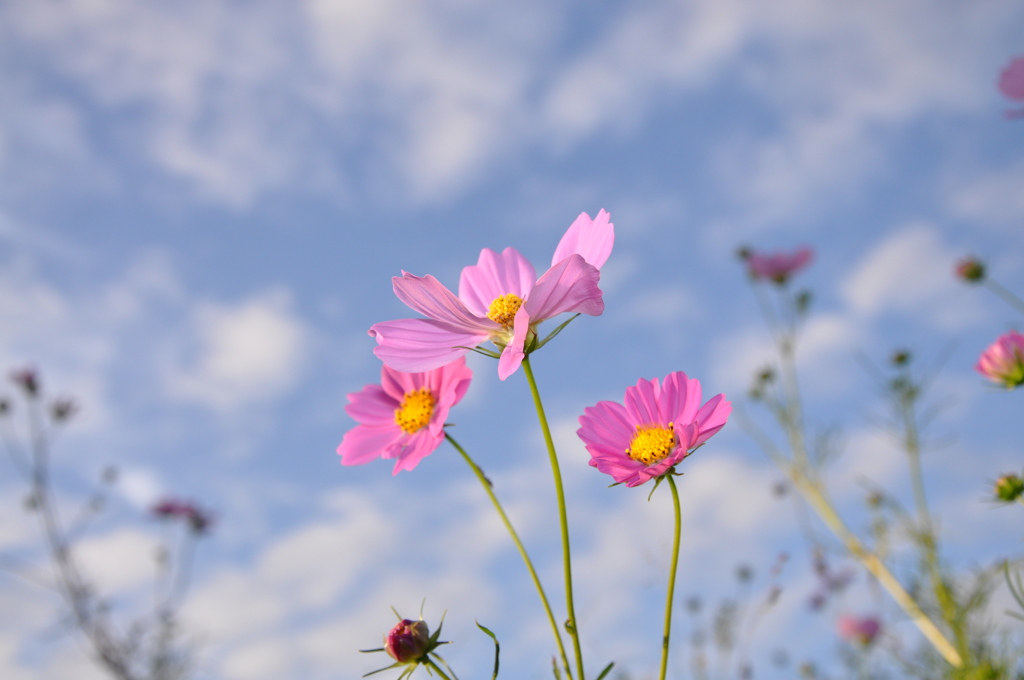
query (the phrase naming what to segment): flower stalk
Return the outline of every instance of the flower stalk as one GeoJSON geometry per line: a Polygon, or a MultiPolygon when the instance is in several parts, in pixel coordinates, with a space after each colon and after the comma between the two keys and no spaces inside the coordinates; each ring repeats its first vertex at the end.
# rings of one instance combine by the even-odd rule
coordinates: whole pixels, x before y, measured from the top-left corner
{"type": "Polygon", "coordinates": [[[564,668],[569,678],[571,678],[570,666],[557,622],[539,577],[526,549],[499,501],[494,493],[491,483],[482,470],[455,439],[446,432],[445,437],[464,459],[480,482],[491,501],[517,549],[528,571],[540,598],[554,636],[564,668]]]}
{"type": "Polygon", "coordinates": [[[566,629],[572,639],[577,673],[579,680],[585,680],[584,668],[577,621],[575,613],[572,582],[571,553],[565,496],[557,454],[528,354],[523,358],[522,367],[531,391],[540,426],[542,431],[549,456],[557,499],[561,532],[567,615],[566,629]]]}
{"type": "Polygon", "coordinates": [[[681,512],[678,491],[672,474],[668,473],[666,477],[672,493],[674,510],[674,531],[672,555],[668,581],[662,650],[659,679],[665,680],[667,671],[673,607],[674,592],[679,556],[681,532],[681,512]]]}

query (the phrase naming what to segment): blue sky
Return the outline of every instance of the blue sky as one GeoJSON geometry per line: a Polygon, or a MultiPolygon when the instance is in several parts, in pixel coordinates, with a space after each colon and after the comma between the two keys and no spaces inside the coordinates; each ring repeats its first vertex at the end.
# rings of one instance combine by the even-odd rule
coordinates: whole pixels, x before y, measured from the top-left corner
{"type": "MultiPolygon", "coordinates": [[[[1024,292],[1024,123],[1007,120],[995,83],[1001,68],[1024,51],[1024,11],[1018,3],[723,1],[609,3],[311,0],[300,2],[41,0],[0,5],[0,367],[38,366],[50,390],[77,397],[83,412],[59,445],[60,488],[69,508],[107,463],[123,473],[111,514],[81,546],[101,581],[130,610],[145,592],[156,530],[144,509],[164,493],[188,496],[215,509],[218,529],[201,547],[187,619],[200,640],[199,678],[355,678],[379,663],[354,651],[375,645],[392,620],[389,606],[436,621],[447,608],[448,659],[466,678],[484,674],[490,651],[473,618],[496,630],[505,650],[503,678],[547,678],[548,633],[522,567],[479,488],[454,452],[444,447],[411,472],[392,478],[388,463],[342,469],[333,450],[349,427],[345,395],[380,377],[368,326],[412,314],[391,293],[390,278],[405,270],[454,285],[482,248],[516,247],[543,270],[562,233],[579,213],[608,209],[616,226],[616,248],[602,272],[606,314],[578,320],[533,359],[557,434],[570,500],[582,631],[592,669],[614,658],[638,678],[655,668],[671,517],[667,495],[607,486],[573,435],[581,409],[636,382],[681,369],[741,404],[751,373],[766,360],[767,337],[734,250],[743,243],[770,250],[811,245],[817,260],[801,279],[817,296],[803,344],[803,377],[814,427],[842,426],[845,455],[833,468],[835,497],[856,514],[864,478],[905,491],[902,460],[869,418],[879,402],[857,356],[883,362],[895,347],[910,347],[926,363],[948,354],[932,396],[945,407],[925,464],[953,564],[976,565],[1019,551],[1018,518],[984,500],[992,478],[1020,466],[1019,396],[990,389],[970,368],[983,348],[1022,319],[992,296],[954,281],[951,268],[967,252],[986,258],[996,279],[1024,292]]],[[[686,465],[680,595],[729,596],[737,563],[754,565],[762,592],[776,554],[789,551],[782,601],[755,635],[752,655],[767,678],[772,650],[786,646],[792,659],[835,657],[830,617],[805,612],[814,585],[793,510],[770,493],[779,476],[734,422],[686,465]]],[[[493,362],[474,359],[475,384],[451,418],[463,443],[492,477],[557,597],[560,569],[547,464],[521,373],[500,383],[493,362]]],[[[79,644],[53,632],[60,608],[13,576],[0,578],[2,608],[25,616],[0,624],[0,674],[7,678],[97,678],[79,644]]],[[[34,529],[19,509],[23,491],[9,470],[0,476],[0,551],[31,555],[34,529]]],[[[844,610],[886,611],[865,588],[844,610]]],[[[686,616],[680,616],[676,665],[685,673],[686,616]]]]}

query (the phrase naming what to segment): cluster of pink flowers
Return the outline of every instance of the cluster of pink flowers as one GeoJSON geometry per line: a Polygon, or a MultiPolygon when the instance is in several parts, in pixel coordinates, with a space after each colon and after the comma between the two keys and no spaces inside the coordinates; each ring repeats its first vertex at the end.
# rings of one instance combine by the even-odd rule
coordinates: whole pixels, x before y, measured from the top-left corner
{"type": "MultiPolygon", "coordinates": [[[[345,435],[338,449],[343,465],[361,465],[376,458],[397,459],[392,474],[412,469],[441,443],[449,410],[463,398],[472,376],[464,355],[488,341],[497,348],[499,379],[506,379],[518,369],[527,354],[539,346],[537,327],[546,320],[564,313],[603,314],[604,306],[599,273],[614,248],[614,226],[603,209],[593,219],[584,212],[570,226],[555,249],[550,268],[537,279],[535,268],[513,247],[500,252],[483,249],[476,265],[463,268],[457,296],[431,276],[420,277],[406,272],[392,280],[396,297],[425,317],[375,323],[368,332],[379,343],[373,353],[382,360],[381,383],[348,395],[347,413],[360,424],[345,435]]],[[[585,410],[579,433],[592,457],[589,464],[630,487],[665,474],[724,426],[732,407],[720,394],[701,406],[701,384],[680,371],[667,375],[663,382],[643,380],[626,390],[626,405],[603,401],[585,410]]],[[[751,256],[751,269],[779,282],[810,259],[808,250],[790,258],[751,256]]]]}
{"type": "Polygon", "coordinates": [[[204,534],[210,530],[214,521],[213,516],[193,503],[172,498],[166,498],[153,505],[150,510],[153,515],[161,519],[177,519],[185,522],[194,534],[204,534]]]}

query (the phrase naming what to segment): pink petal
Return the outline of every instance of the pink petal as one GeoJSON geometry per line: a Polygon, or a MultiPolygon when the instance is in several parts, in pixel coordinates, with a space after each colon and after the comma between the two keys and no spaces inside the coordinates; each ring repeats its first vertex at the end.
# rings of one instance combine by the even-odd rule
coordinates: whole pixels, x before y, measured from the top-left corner
{"type": "Polygon", "coordinates": [[[1024,56],[1012,60],[1002,72],[999,81],[999,88],[1005,96],[1011,99],[1024,100],[1024,56]]]}
{"type": "Polygon", "coordinates": [[[595,267],[585,262],[581,256],[574,254],[554,265],[541,277],[527,299],[525,305],[534,324],[566,312],[579,312],[595,316],[602,314],[604,309],[602,294],[599,285],[600,273],[595,267]]]}
{"type": "Polygon", "coordinates": [[[450,407],[458,403],[463,397],[467,391],[472,378],[472,371],[466,364],[465,357],[461,357],[456,360],[426,374],[423,381],[425,386],[439,396],[438,405],[444,404],[450,407]]]}
{"type": "Polygon", "coordinates": [[[488,332],[500,329],[498,324],[484,317],[478,316],[469,311],[464,303],[432,276],[419,277],[405,272],[402,277],[393,277],[393,286],[396,296],[411,308],[429,318],[449,326],[450,330],[474,333],[488,332]]]}
{"type": "Polygon", "coordinates": [[[700,406],[702,392],[699,380],[691,379],[683,372],[679,371],[667,375],[663,383],[660,404],[660,414],[664,422],[688,423],[692,421],[700,406]]]}
{"type": "Polygon", "coordinates": [[[401,429],[393,422],[389,425],[360,425],[347,432],[336,452],[342,457],[341,464],[346,465],[358,465],[367,463],[381,456],[382,452],[398,443],[404,435],[401,429]]]}
{"type": "Polygon", "coordinates": [[[610,256],[614,242],[614,226],[610,221],[610,216],[605,210],[601,209],[596,218],[592,220],[587,213],[581,213],[563,236],[556,249],[552,261],[552,266],[574,254],[580,254],[586,262],[599,270],[610,256]]]}
{"type": "Polygon", "coordinates": [[[694,417],[694,421],[699,428],[699,433],[689,448],[693,448],[702,444],[724,427],[732,410],[731,403],[725,400],[724,394],[719,394],[708,401],[698,412],[694,417]]]}
{"type": "Polygon", "coordinates": [[[360,424],[373,425],[394,424],[394,411],[400,404],[379,385],[366,385],[361,392],[349,394],[348,398],[351,403],[345,407],[346,413],[360,424]]]}
{"type": "Polygon", "coordinates": [[[530,317],[525,304],[516,313],[513,323],[513,337],[503,349],[499,359],[498,374],[500,379],[504,380],[517,370],[525,357],[525,341],[530,328],[530,317]]]}
{"type": "Polygon", "coordinates": [[[408,443],[399,456],[393,470],[393,475],[397,475],[401,470],[413,470],[421,460],[434,451],[440,444],[444,437],[442,432],[432,433],[427,430],[422,430],[409,437],[408,443]]]}
{"type": "Polygon", "coordinates": [[[497,298],[507,294],[517,295],[520,299],[526,299],[536,280],[536,271],[528,260],[513,248],[506,248],[500,255],[489,249],[482,249],[477,265],[465,267],[460,278],[459,297],[472,312],[486,319],[491,303],[497,298]]]}
{"type": "Polygon", "coordinates": [[[631,421],[636,425],[642,426],[656,424],[667,425],[668,421],[661,422],[658,403],[660,392],[659,380],[656,378],[652,380],[640,379],[635,386],[627,388],[624,401],[626,410],[631,421]]]}
{"type": "Polygon", "coordinates": [[[375,324],[369,330],[369,334],[377,340],[379,346],[374,349],[374,354],[393,369],[410,373],[422,372],[438,368],[465,355],[470,350],[461,348],[474,348],[490,338],[490,333],[478,333],[460,332],[430,319],[403,319],[375,324]]]}
{"type": "Polygon", "coordinates": [[[631,422],[625,408],[619,403],[608,401],[600,401],[595,406],[586,408],[579,420],[581,428],[576,432],[592,454],[599,452],[623,456],[635,433],[635,423],[631,422]]]}

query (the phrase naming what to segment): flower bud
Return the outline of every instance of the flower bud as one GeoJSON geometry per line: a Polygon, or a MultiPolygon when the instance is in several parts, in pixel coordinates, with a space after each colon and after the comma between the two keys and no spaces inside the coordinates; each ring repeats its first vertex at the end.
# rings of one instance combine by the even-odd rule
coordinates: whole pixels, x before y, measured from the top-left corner
{"type": "Polygon", "coordinates": [[[973,257],[966,257],[957,264],[955,271],[957,276],[964,281],[971,283],[976,283],[982,281],[985,276],[985,268],[982,262],[973,257]]]}
{"type": "Polygon", "coordinates": [[[413,621],[403,618],[385,637],[385,652],[399,663],[411,664],[420,662],[429,650],[430,637],[428,625],[422,621],[413,621]]]}
{"type": "Polygon", "coordinates": [[[1024,480],[1015,474],[1006,474],[998,478],[994,485],[994,491],[996,499],[1001,502],[1010,503],[1016,502],[1024,493],[1024,480]]]}

